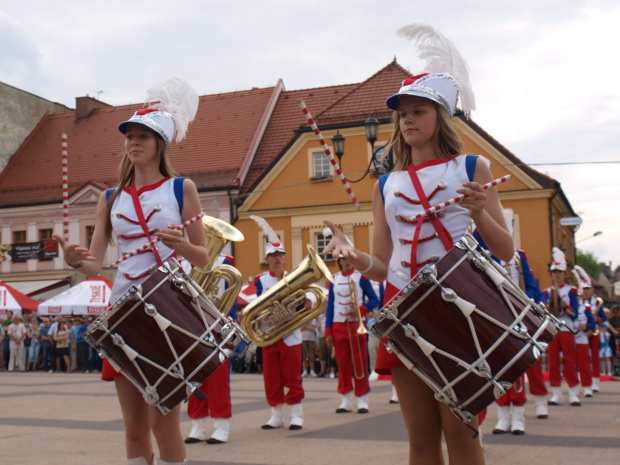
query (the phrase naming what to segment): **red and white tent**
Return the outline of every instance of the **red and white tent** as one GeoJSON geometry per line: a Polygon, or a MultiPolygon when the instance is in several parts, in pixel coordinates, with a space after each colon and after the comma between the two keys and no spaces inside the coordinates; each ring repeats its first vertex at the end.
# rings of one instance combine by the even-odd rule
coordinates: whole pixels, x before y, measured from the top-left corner
{"type": "Polygon", "coordinates": [[[0,318],[4,319],[7,315],[7,311],[11,311],[15,314],[20,314],[21,316],[23,310],[31,312],[36,312],[39,302],[22,293],[5,283],[0,282],[0,318]]]}
{"type": "Polygon", "coordinates": [[[86,280],[58,295],[47,300],[39,305],[38,311],[40,315],[101,315],[107,308],[111,292],[112,282],[102,277],[97,277],[86,280]]]}

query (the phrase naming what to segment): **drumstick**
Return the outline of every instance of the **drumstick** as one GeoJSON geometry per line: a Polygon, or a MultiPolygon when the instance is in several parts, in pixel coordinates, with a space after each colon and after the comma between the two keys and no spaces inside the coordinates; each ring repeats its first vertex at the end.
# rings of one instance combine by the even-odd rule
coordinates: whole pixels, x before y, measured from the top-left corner
{"type": "MultiPolygon", "coordinates": [[[[115,262],[112,266],[116,266],[122,262],[147,249],[148,248],[153,246],[162,240],[160,237],[159,237],[145,244],[134,251],[126,254],[115,262]]],[[[179,230],[183,230],[189,225],[202,218],[206,214],[202,211],[201,213],[191,218],[185,222],[175,228],[175,229],[179,230]]]]}
{"type": "Polygon", "coordinates": [[[325,153],[328,157],[342,183],[350,197],[356,208],[359,209],[359,203],[350,185],[343,174],[340,167],[336,161],[329,148],[325,142],[317,126],[307,108],[303,99],[299,99],[299,105],[307,120],[314,132],[325,153]]]}
{"type": "MultiPolygon", "coordinates": [[[[433,214],[438,211],[452,204],[459,203],[467,197],[464,193],[454,198],[430,208],[412,218],[406,221],[413,221],[426,216],[433,214]]],[[[482,186],[483,189],[486,190],[492,187],[496,186],[511,179],[511,175],[506,175],[506,176],[496,179],[482,186]]]]}
{"type": "Polygon", "coordinates": [[[69,242],[68,211],[68,167],[67,136],[64,132],[61,134],[62,144],[61,142],[62,151],[62,178],[63,182],[62,186],[63,198],[63,237],[65,242],[69,242]]]}

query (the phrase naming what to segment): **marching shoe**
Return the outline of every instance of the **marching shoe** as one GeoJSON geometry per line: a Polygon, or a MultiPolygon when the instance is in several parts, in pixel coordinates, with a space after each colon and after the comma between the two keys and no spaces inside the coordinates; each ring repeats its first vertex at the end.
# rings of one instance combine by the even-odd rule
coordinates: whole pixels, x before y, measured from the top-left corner
{"type": "Polygon", "coordinates": [[[583,390],[584,396],[587,398],[592,398],[593,396],[593,388],[591,387],[584,387],[583,390]]]}
{"type": "Polygon", "coordinates": [[[379,374],[374,371],[373,370],[369,376],[369,381],[374,381],[378,380],[379,376],[379,374]]]}
{"type": "Polygon", "coordinates": [[[538,419],[547,419],[548,417],[548,412],[546,396],[534,396],[536,409],[536,415],[538,419]]]}
{"type": "Polygon", "coordinates": [[[525,421],[524,412],[524,406],[514,406],[513,404],[512,408],[511,431],[513,435],[521,435],[525,434],[525,430],[524,425],[525,421]]]}
{"type": "Polygon", "coordinates": [[[581,403],[578,397],[578,395],[579,385],[575,385],[577,386],[569,387],[568,395],[568,399],[571,406],[581,406],[581,403]]]}
{"type": "Polygon", "coordinates": [[[218,444],[225,443],[228,441],[230,426],[230,422],[228,418],[215,418],[214,421],[214,431],[211,436],[205,441],[209,444],[218,444]]]}
{"type": "Polygon", "coordinates": [[[297,430],[302,429],[303,423],[303,412],[301,403],[291,405],[291,411],[290,423],[289,430],[297,430]]]}
{"type": "Polygon", "coordinates": [[[592,388],[593,392],[599,392],[600,390],[600,378],[596,377],[593,377],[592,380],[592,388]]]}
{"type": "Polygon", "coordinates": [[[283,404],[280,404],[271,408],[272,413],[270,418],[266,424],[262,425],[262,429],[273,429],[280,428],[284,427],[283,412],[283,404]]]}
{"type": "Polygon", "coordinates": [[[351,391],[346,394],[341,394],[341,403],[337,409],[336,408],[336,413],[348,413],[352,411],[352,403],[353,391],[351,391]]]}
{"type": "Polygon", "coordinates": [[[202,418],[200,419],[192,419],[192,428],[187,438],[184,439],[185,444],[189,444],[203,442],[207,439],[207,432],[206,428],[207,418],[202,418]]]}
{"type": "Polygon", "coordinates": [[[550,401],[549,399],[549,405],[555,406],[564,404],[564,401],[561,386],[551,386],[552,394],[550,401]]]}
{"type": "Polygon", "coordinates": [[[357,401],[358,410],[358,414],[363,414],[368,413],[369,409],[368,398],[368,394],[359,397],[356,397],[357,401]]]}
{"type": "Polygon", "coordinates": [[[185,459],[181,462],[169,462],[165,461],[160,458],[159,458],[157,462],[154,462],[154,465],[156,464],[163,465],[184,465],[188,464],[187,459],[185,459]]]}
{"type": "Polygon", "coordinates": [[[509,406],[498,406],[498,420],[493,430],[493,434],[504,434],[510,432],[511,414],[509,406]]]}

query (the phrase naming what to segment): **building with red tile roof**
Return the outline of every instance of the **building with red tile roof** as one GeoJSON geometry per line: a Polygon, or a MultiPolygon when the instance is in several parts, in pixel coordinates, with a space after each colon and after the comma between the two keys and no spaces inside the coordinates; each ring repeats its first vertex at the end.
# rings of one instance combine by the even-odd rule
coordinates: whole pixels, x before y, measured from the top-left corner
{"type": "MultiPolygon", "coordinates": [[[[385,106],[386,97],[396,92],[408,72],[394,61],[361,83],[287,91],[281,81],[273,87],[201,96],[198,114],[189,128],[187,139],[171,146],[169,153],[172,165],[179,174],[196,182],[205,212],[229,222],[243,232],[246,241],[227,246],[223,252],[234,255],[245,281],[263,271],[264,237],[249,216],[255,214],[265,217],[280,236],[287,250],[288,269],[295,267],[306,255],[306,243],[320,249],[326,244],[321,234],[324,218],[332,218],[360,248],[371,251],[373,227],[371,203],[372,191],[377,176],[371,163],[373,154],[364,129],[364,122],[372,115],[380,124],[375,150],[388,142],[392,132],[391,113],[385,106]],[[360,182],[351,185],[359,201],[359,209],[355,208],[333,171],[299,107],[299,99],[304,100],[329,145],[336,132],[347,138],[341,167],[349,180],[357,180],[370,170],[360,182]]],[[[77,98],[76,111],[44,117],[15,154],[0,175],[0,199],[1,243],[12,243],[16,232],[25,231],[26,242],[38,241],[41,230],[52,228],[54,233],[62,233],[62,175],[60,134],[68,135],[68,159],[70,239],[87,247],[94,222],[94,208],[101,191],[116,184],[116,171],[123,148],[123,136],[117,130],[118,123],[125,120],[141,105],[110,106],[89,97],[77,98]]],[[[527,251],[533,268],[544,283],[552,245],[564,246],[570,262],[573,249],[573,229],[558,226],[559,217],[575,215],[558,182],[528,167],[471,120],[457,113],[454,120],[469,153],[481,154],[491,160],[491,169],[496,178],[511,173],[514,179],[500,186],[500,197],[504,205],[515,210],[515,243],[527,251]]],[[[68,273],[66,266],[59,257],[48,262],[4,263],[0,269],[0,280],[68,273]]],[[[112,244],[108,250],[105,276],[111,280],[115,271],[110,267],[119,253],[112,244]]]]}

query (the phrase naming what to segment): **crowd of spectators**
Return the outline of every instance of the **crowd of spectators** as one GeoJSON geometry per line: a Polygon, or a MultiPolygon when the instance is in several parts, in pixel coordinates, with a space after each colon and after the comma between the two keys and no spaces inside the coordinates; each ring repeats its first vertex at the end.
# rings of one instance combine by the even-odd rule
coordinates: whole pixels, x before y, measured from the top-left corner
{"type": "Polygon", "coordinates": [[[16,372],[34,371],[61,372],[81,372],[88,373],[101,371],[102,361],[94,349],[85,342],[84,338],[88,325],[93,321],[94,317],[73,316],[68,318],[63,316],[34,316],[28,312],[23,315],[15,315],[9,310],[6,317],[2,322],[0,329],[0,337],[3,343],[0,353],[0,371],[16,372]]]}

